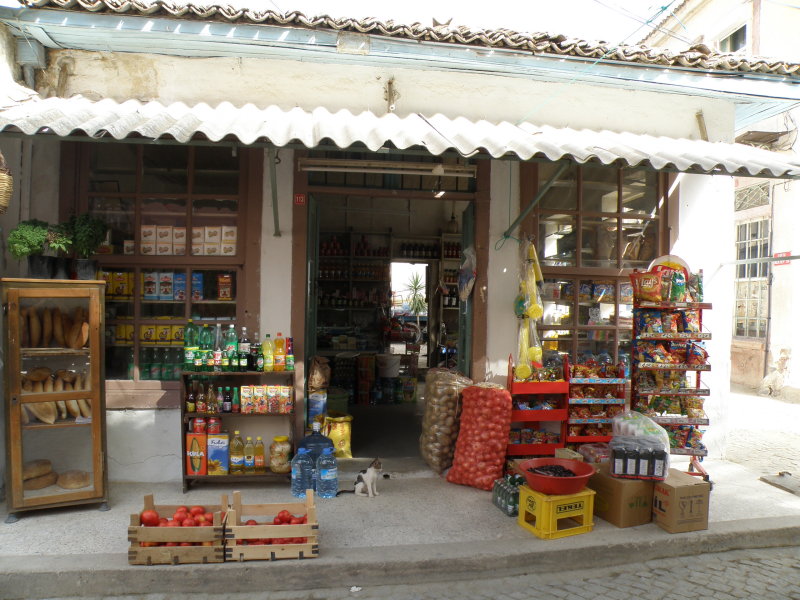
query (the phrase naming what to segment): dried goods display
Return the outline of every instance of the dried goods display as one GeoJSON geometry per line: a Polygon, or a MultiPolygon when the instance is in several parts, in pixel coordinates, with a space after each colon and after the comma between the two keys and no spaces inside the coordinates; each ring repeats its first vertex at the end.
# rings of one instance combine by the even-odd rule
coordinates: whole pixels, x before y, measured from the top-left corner
{"type": "Polygon", "coordinates": [[[425,395],[426,401],[422,424],[422,433],[420,437],[420,452],[423,459],[435,472],[441,473],[451,466],[456,442],[458,435],[462,404],[461,397],[462,391],[473,383],[471,379],[444,369],[430,369],[426,376],[425,395]]]}
{"type": "Polygon", "coordinates": [[[621,363],[614,366],[609,359],[599,361],[592,357],[583,364],[570,365],[569,390],[569,409],[566,442],[571,443],[591,443],[608,442],[611,438],[611,421],[626,408],[625,387],[627,381],[624,377],[625,366],[621,363]]]}

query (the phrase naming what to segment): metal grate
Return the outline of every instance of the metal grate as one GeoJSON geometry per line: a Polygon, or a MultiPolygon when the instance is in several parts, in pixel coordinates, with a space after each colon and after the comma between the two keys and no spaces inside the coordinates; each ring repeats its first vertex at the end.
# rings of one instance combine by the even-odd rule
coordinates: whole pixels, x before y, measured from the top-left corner
{"type": "Polygon", "coordinates": [[[736,190],[734,199],[735,203],[734,210],[739,211],[766,205],[770,203],[770,182],[763,183],[736,190]]]}

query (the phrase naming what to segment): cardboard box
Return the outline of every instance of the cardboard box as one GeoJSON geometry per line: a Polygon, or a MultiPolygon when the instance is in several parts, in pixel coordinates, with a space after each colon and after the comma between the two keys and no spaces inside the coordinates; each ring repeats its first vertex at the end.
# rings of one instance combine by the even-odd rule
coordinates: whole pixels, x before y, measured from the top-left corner
{"type": "Polygon", "coordinates": [[[675,469],[670,469],[666,480],[655,483],[653,503],[653,513],[655,522],[662,528],[671,533],[678,533],[708,529],[708,520],[710,489],[710,484],[699,477],[690,475],[675,469]]]}
{"type": "Polygon", "coordinates": [[[237,226],[223,225],[221,229],[221,242],[231,242],[235,244],[237,237],[237,226]]]}
{"type": "Polygon", "coordinates": [[[221,245],[221,255],[226,256],[236,256],[236,244],[234,241],[233,243],[223,242],[221,245]]]}
{"type": "Polygon", "coordinates": [[[192,232],[191,243],[203,243],[205,235],[205,227],[193,227],[192,232]]]}
{"type": "Polygon", "coordinates": [[[173,255],[173,244],[170,242],[158,242],[156,245],[156,255],[173,255]]]}
{"type": "Polygon", "coordinates": [[[192,272],[191,279],[191,298],[195,301],[204,299],[203,288],[204,290],[204,276],[202,272],[192,272]]]}
{"type": "Polygon", "coordinates": [[[179,243],[186,244],[186,227],[182,226],[181,227],[175,226],[172,229],[172,243],[179,243]]]}
{"type": "Polygon", "coordinates": [[[198,243],[194,242],[191,245],[191,254],[194,255],[202,255],[204,250],[204,244],[201,242],[198,243]]]}
{"type": "Polygon", "coordinates": [[[222,240],[222,226],[205,226],[204,231],[204,243],[214,243],[219,244],[222,240]]]}
{"type": "Polygon", "coordinates": [[[207,434],[207,467],[208,475],[228,475],[229,471],[229,433],[221,433],[219,434],[207,434]]]}
{"type": "Polygon", "coordinates": [[[159,272],[159,285],[158,298],[161,300],[174,300],[173,281],[174,273],[170,271],[168,272],[159,272]]]}
{"type": "Polygon", "coordinates": [[[156,271],[146,271],[142,273],[142,297],[147,300],[159,300],[159,273],[156,271]]]}
{"type": "Polygon", "coordinates": [[[156,235],[156,225],[141,225],[141,243],[155,243],[157,238],[156,235]]]}
{"type": "Polygon", "coordinates": [[[584,462],[584,458],[582,454],[568,448],[555,448],[555,458],[560,458],[581,461],[579,462],[584,462]]]}
{"type": "Polygon", "coordinates": [[[156,240],[157,244],[167,243],[171,244],[173,241],[173,227],[170,225],[156,225],[156,240]]]}
{"type": "Polygon", "coordinates": [[[112,281],[113,296],[120,299],[130,298],[132,296],[133,288],[131,284],[132,283],[128,272],[113,272],[112,281]]]}
{"type": "Polygon", "coordinates": [[[141,255],[155,255],[156,247],[155,243],[149,242],[143,242],[141,245],[141,255]]]}
{"type": "Polygon", "coordinates": [[[139,335],[140,343],[146,345],[155,345],[156,337],[156,329],[155,325],[139,325],[139,335]]]}
{"type": "Polygon", "coordinates": [[[654,489],[654,482],[650,481],[615,478],[610,475],[610,463],[600,463],[596,465],[597,472],[589,480],[588,487],[596,492],[594,507],[594,514],[620,528],[630,527],[649,523],[652,519],[652,509],[654,489]]]}
{"type": "Polygon", "coordinates": [[[207,474],[207,434],[203,433],[186,433],[186,475],[198,475],[202,476],[207,474]]]}
{"type": "Polygon", "coordinates": [[[186,272],[178,272],[174,273],[173,280],[173,299],[176,301],[184,301],[186,298],[186,272]]]}
{"type": "Polygon", "coordinates": [[[172,334],[170,325],[156,325],[155,329],[157,344],[161,346],[166,345],[171,343],[171,336],[172,334]]]}
{"type": "Polygon", "coordinates": [[[203,243],[203,254],[207,256],[220,256],[221,247],[220,243],[203,243]]]}
{"type": "Polygon", "coordinates": [[[123,253],[126,255],[131,255],[135,254],[135,240],[123,240],[123,253]]]}
{"type": "Polygon", "coordinates": [[[184,325],[172,325],[170,333],[171,333],[171,344],[177,346],[183,346],[184,338],[184,325]]]}
{"type": "Polygon", "coordinates": [[[180,256],[184,256],[186,253],[186,243],[180,243],[174,242],[172,245],[173,251],[173,255],[180,256]]]}

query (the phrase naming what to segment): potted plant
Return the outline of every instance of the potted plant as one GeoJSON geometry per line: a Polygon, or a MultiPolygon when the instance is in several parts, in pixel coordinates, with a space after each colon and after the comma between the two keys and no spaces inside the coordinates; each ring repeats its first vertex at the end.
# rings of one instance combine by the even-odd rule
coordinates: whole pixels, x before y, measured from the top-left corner
{"type": "Polygon", "coordinates": [[[47,247],[47,241],[49,224],[36,218],[19,222],[17,226],[9,232],[7,243],[9,251],[17,259],[28,257],[28,268],[29,276],[36,278],[52,278],[55,258],[43,255],[47,247]]]}
{"type": "Polygon", "coordinates": [[[67,225],[67,230],[71,233],[73,249],[76,255],[75,268],[77,279],[92,279],[96,278],[97,268],[96,261],[90,259],[104,242],[108,227],[104,220],[88,213],[84,213],[77,216],[73,215],[67,225]]]}
{"type": "Polygon", "coordinates": [[[63,223],[49,227],[47,235],[47,244],[48,248],[56,253],[55,264],[55,273],[54,277],[57,279],[69,279],[69,260],[66,255],[73,243],[72,235],[68,225],[63,223]]]}

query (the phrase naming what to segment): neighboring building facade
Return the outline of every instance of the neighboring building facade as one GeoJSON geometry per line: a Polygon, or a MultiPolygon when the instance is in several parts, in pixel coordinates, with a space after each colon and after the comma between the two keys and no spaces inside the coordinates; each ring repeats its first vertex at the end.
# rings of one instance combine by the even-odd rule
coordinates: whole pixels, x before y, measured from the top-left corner
{"type": "MultiPolygon", "coordinates": [[[[335,145],[378,160],[388,151],[396,159],[445,154],[448,165],[475,166],[475,185],[457,198],[473,205],[478,276],[472,297],[471,376],[503,383],[518,332],[512,304],[517,293],[518,250],[506,231],[562,163],[568,168],[514,236],[537,234],[546,278],[555,284],[601,279],[619,285],[630,270],[671,249],[706,274],[706,295],[714,304],[704,323],[715,334],[708,346],[711,357],[727,356],[731,342],[734,308],[729,263],[735,241],[732,229],[717,232],[711,223],[734,221],[732,173],[800,176],[798,164],[778,162],[775,156],[732,145],[738,125],[799,102],[797,65],[731,64],[699,52],[666,53],[640,48],[615,49],[556,36],[418,28],[323,18],[230,15],[212,7],[197,17],[162,7],[144,16],[133,4],[120,16],[116,3],[95,14],[85,2],[37,0],[36,7],[0,13],[0,81],[9,83],[9,98],[0,98],[0,147],[19,178],[15,209],[0,218],[4,232],[24,217],[46,218],[89,207],[104,194],[125,195],[96,175],[107,160],[120,174],[130,167],[132,197],[143,214],[148,172],[174,158],[192,173],[203,171],[204,157],[237,174],[239,184],[224,198],[244,208],[237,215],[242,240],[231,260],[135,256],[110,258],[105,264],[141,271],[148,264],[180,264],[187,268],[236,270],[248,287],[236,310],[237,322],[257,331],[279,331],[288,323],[296,341],[299,419],[294,432],[302,431],[309,251],[308,207],[298,193],[322,193],[298,166],[310,149],[336,151],[335,145]],[[20,39],[39,39],[46,47],[46,58],[33,73],[34,60],[20,64],[20,39]],[[637,257],[624,254],[627,235],[648,237],[637,257]],[[627,204],[631,188],[644,208],[627,204]],[[733,72],[737,78],[708,76],[733,72]]],[[[177,386],[135,379],[108,381],[110,477],[116,480],[172,480],[180,471],[177,386]]],[[[595,326],[576,313],[570,326],[551,327],[570,332],[560,349],[573,353],[598,340],[615,354],[631,336],[617,303],[604,325],[595,326]]],[[[716,360],[706,409],[715,425],[731,374],[727,361],[716,360]]],[[[723,421],[705,438],[712,454],[719,454],[725,433],[723,421]]],[[[9,260],[6,273],[17,274],[18,263],[9,260]]]]}
{"type": "MultiPolygon", "coordinates": [[[[797,395],[800,384],[800,374],[791,370],[791,358],[800,352],[798,325],[792,301],[800,289],[800,267],[796,260],[736,264],[732,275],[731,289],[736,299],[732,329],[733,338],[731,346],[732,383],[769,394],[797,395]]],[[[800,24],[800,8],[786,3],[755,0],[688,0],[678,6],[669,18],[642,41],[649,45],[675,49],[686,46],[682,40],[704,45],[713,51],[730,52],[734,61],[740,56],[758,56],[796,59],[800,57],[794,34],[800,24]]],[[[797,255],[795,227],[799,217],[797,183],[737,178],[735,182],[734,211],[731,227],[736,237],[729,260],[748,260],[797,255]]],[[[798,125],[800,112],[796,109],[736,128],[737,141],[795,156],[798,148],[798,125]]]]}

